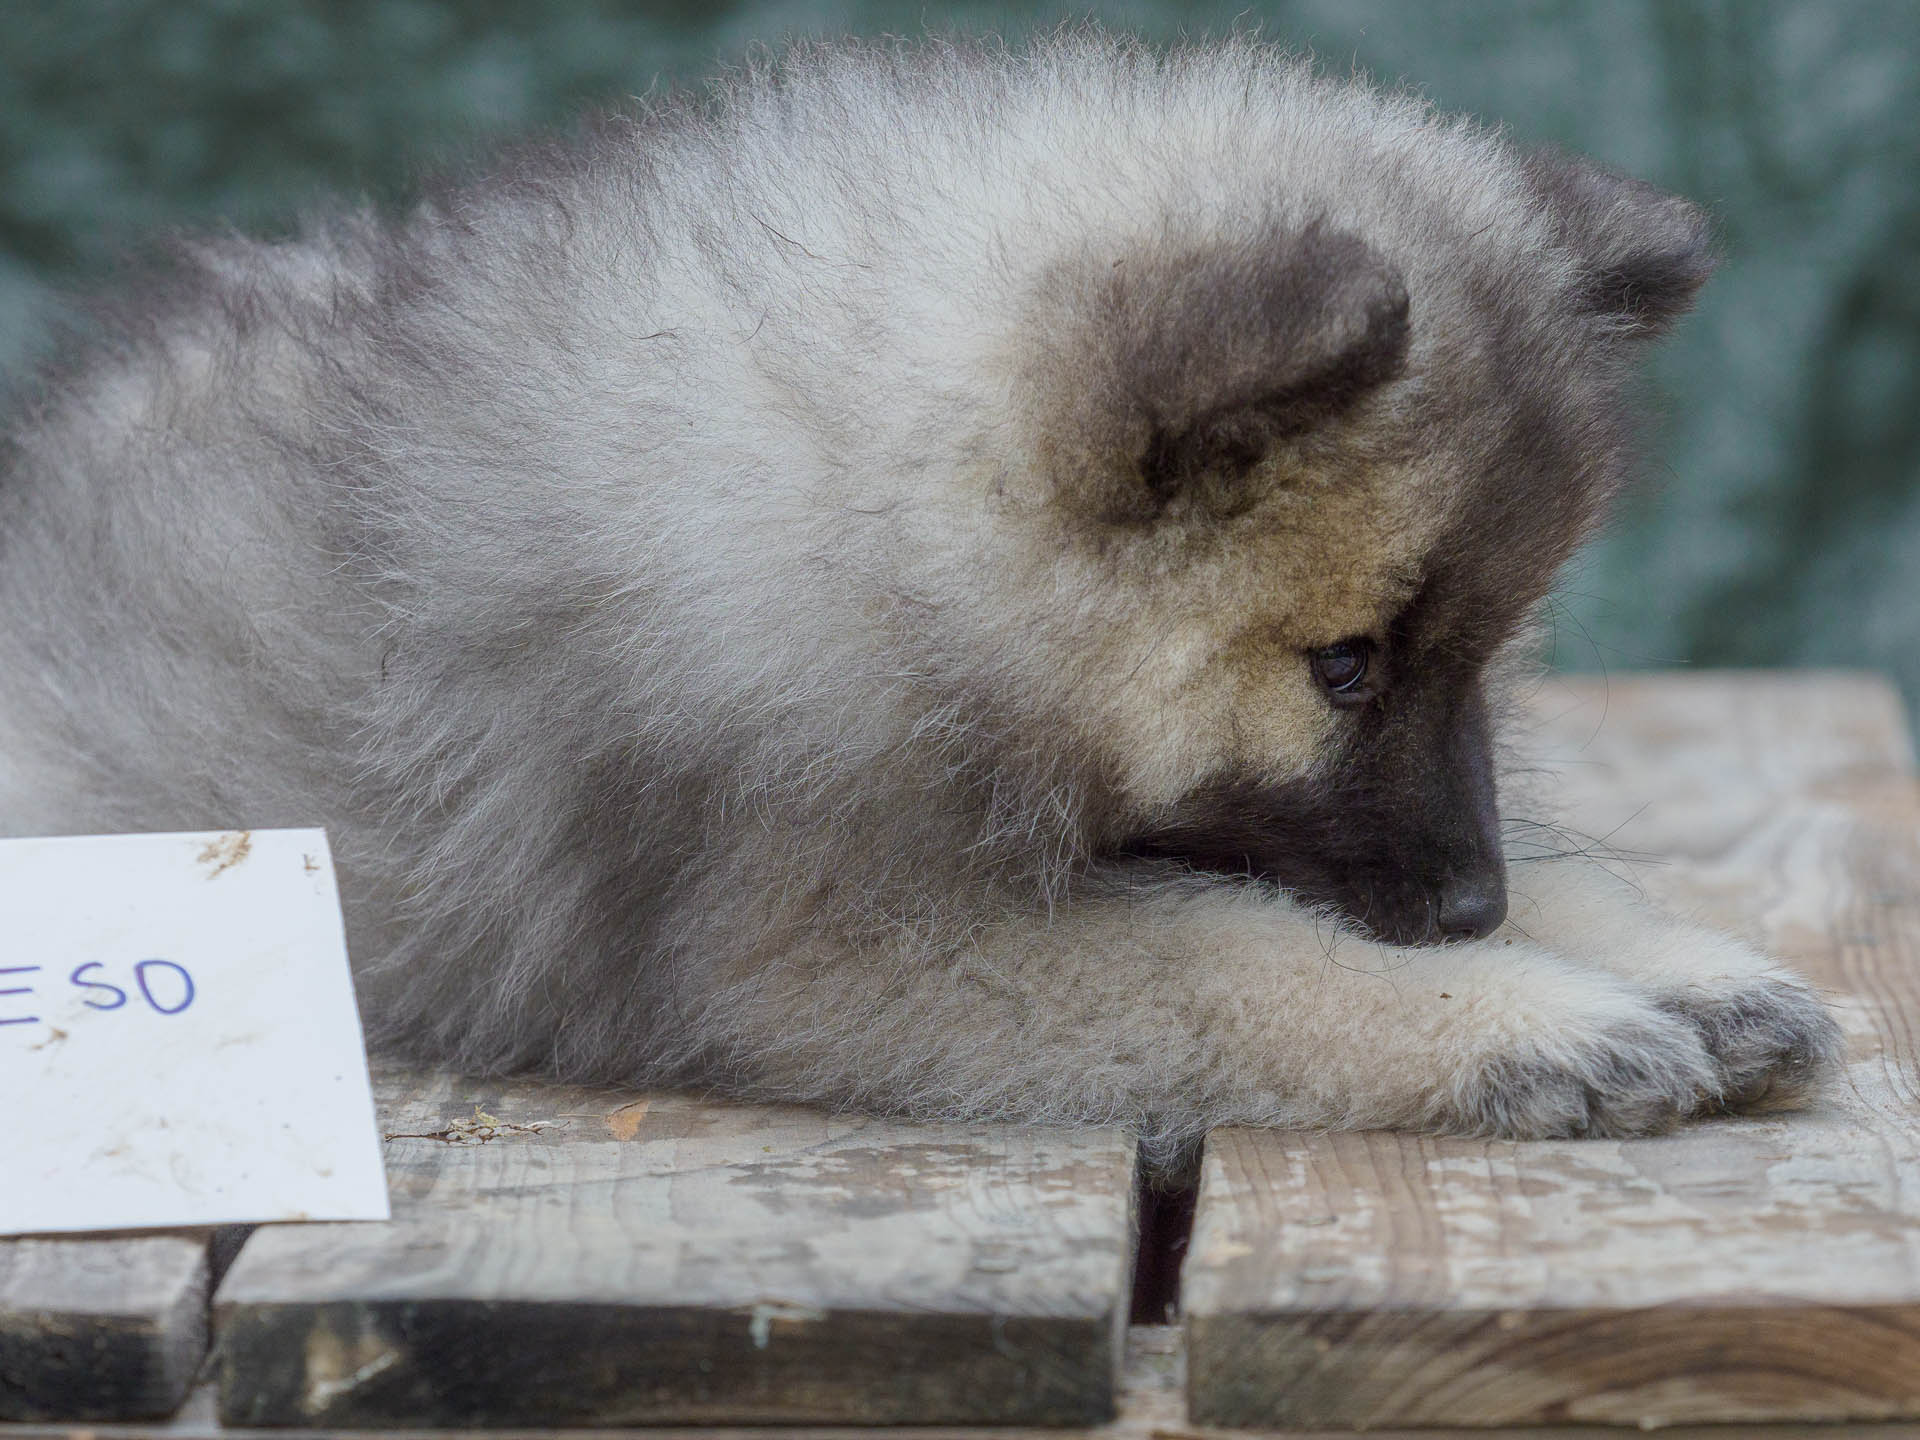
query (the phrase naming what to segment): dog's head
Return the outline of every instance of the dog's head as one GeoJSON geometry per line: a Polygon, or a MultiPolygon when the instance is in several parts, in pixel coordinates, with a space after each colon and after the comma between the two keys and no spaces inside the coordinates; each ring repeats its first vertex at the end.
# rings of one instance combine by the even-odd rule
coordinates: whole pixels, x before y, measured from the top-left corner
{"type": "Polygon", "coordinates": [[[1212,222],[1199,234],[1176,223],[1054,263],[1031,299],[1032,324],[1010,385],[1028,419],[1019,465],[993,475],[994,504],[1019,601],[1020,649],[1048,669],[1025,677],[1077,752],[1097,756],[1109,801],[1094,821],[1104,855],[1265,878],[1395,944],[1486,936],[1507,913],[1488,672],[1530,627],[1555,572],[1597,520],[1626,470],[1625,387],[1635,339],[1655,334],[1685,310],[1711,266],[1705,222],[1684,202],[1573,160],[1534,156],[1450,208],[1443,185],[1400,212],[1212,222]]]}

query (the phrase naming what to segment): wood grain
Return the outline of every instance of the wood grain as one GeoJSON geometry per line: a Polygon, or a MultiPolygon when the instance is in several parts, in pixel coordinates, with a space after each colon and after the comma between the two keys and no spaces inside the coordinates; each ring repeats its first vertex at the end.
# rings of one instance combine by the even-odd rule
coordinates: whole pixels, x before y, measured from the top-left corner
{"type": "Polygon", "coordinates": [[[262,1228],[241,1252],[216,1299],[221,1416],[226,1425],[388,1426],[824,1422],[1088,1423],[1111,1415],[1131,1256],[1132,1143],[1112,1133],[955,1126],[918,1127],[814,1112],[389,1071],[376,1074],[395,1212],[393,1223],[262,1228]]]}
{"type": "MultiPolygon", "coordinates": [[[[768,1429],[730,1426],[633,1429],[436,1429],[402,1428],[362,1431],[305,1428],[241,1429],[222,1426],[217,1418],[215,1393],[210,1385],[197,1386],[180,1412],[167,1421],[149,1424],[109,1424],[78,1428],[41,1424],[0,1425],[0,1440],[324,1440],[543,1440],[812,1440],[914,1440],[1204,1440],[1223,1440],[1234,1435],[1278,1437],[1275,1432],[1197,1430],[1188,1423],[1184,1400],[1184,1350],[1177,1326],[1130,1326],[1114,1419],[1092,1427],[1005,1427],[913,1426],[877,1432],[871,1427],[837,1426],[768,1429]]],[[[1742,1427],[1684,1425],[1661,1431],[1661,1440],[1920,1440],[1920,1425],[1887,1423],[1742,1427]]],[[[1502,1440],[1620,1440],[1618,1427],[1576,1425],[1506,1429],[1497,1432],[1502,1440]]],[[[1369,1440],[1486,1440],[1487,1430],[1392,1429],[1367,1432],[1369,1440]]],[[[1285,1431],[1285,1440],[1336,1440],[1352,1431],[1285,1431]]]]}
{"type": "Polygon", "coordinates": [[[206,1349],[210,1246],[205,1231],[178,1234],[0,1239],[0,1420],[119,1420],[168,1415],[180,1404],[200,1366],[206,1349]]]}
{"type": "Polygon", "coordinates": [[[1846,1084],[1808,1114],[1699,1123],[1671,1136],[1632,1142],[1492,1143],[1369,1134],[1217,1133],[1210,1142],[1185,1286],[1192,1418],[1215,1425],[1357,1426],[1873,1419],[1920,1416],[1920,803],[1899,702],[1881,682],[1847,675],[1669,677],[1558,684],[1542,697],[1543,735],[1564,761],[1580,827],[1622,849],[1671,857],[1642,873],[1648,887],[1728,928],[1746,931],[1834,992],[1851,1042],[1846,1084]]]}

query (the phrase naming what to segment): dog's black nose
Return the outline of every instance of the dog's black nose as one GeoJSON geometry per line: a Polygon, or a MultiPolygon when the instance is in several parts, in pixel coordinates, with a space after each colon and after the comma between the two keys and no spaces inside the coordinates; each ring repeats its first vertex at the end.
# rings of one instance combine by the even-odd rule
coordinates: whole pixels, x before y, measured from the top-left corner
{"type": "Polygon", "coordinates": [[[1508,909],[1508,898],[1502,878],[1496,875],[1484,877],[1456,877],[1444,882],[1440,890],[1436,924],[1442,940],[1463,940],[1484,938],[1494,932],[1505,920],[1508,909]]]}

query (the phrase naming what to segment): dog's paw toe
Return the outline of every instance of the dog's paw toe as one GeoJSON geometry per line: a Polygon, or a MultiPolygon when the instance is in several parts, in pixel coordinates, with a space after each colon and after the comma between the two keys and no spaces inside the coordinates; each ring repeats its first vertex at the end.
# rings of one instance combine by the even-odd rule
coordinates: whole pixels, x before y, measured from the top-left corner
{"type": "Polygon", "coordinates": [[[1689,1116],[1721,1102],[1722,1074],[1696,1027],[1650,1009],[1646,1013],[1576,1037],[1560,1036],[1489,1058],[1473,1068],[1450,1088],[1451,1128],[1467,1133],[1516,1139],[1637,1136],[1662,1132],[1689,1116]]]}
{"type": "Polygon", "coordinates": [[[1730,992],[1716,993],[1693,989],[1662,999],[1662,1007],[1692,1025],[1720,1070],[1720,1094],[1711,1108],[1728,1111],[1756,1111],[1792,1108],[1806,1099],[1837,1067],[1844,1051],[1843,1034],[1825,1004],[1809,988],[1789,980],[1760,978],[1730,992]]]}

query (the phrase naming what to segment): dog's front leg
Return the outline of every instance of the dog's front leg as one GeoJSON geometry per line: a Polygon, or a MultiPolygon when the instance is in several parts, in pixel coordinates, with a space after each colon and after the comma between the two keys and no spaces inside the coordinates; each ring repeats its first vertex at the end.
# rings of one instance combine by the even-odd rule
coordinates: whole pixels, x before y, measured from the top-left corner
{"type": "Polygon", "coordinates": [[[724,1004],[704,1005],[731,1071],[756,1093],[828,1100],[924,1115],[1134,1125],[1159,1134],[1189,1134],[1223,1123],[1290,1126],[1401,1127],[1520,1137],[1639,1134],[1659,1130],[1722,1099],[1723,1070],[1708,1053],[1700,1027],[1637,982],[1579,965],[1538,944],[1502,937],[1441,947],[1397,948],[1371,944],[1257,886],[1194,879],[1088,894],[1047,913],[1004,915],[958,941],[901,935],[853,944],[822,926],[728,984],[724,1004]]]}

